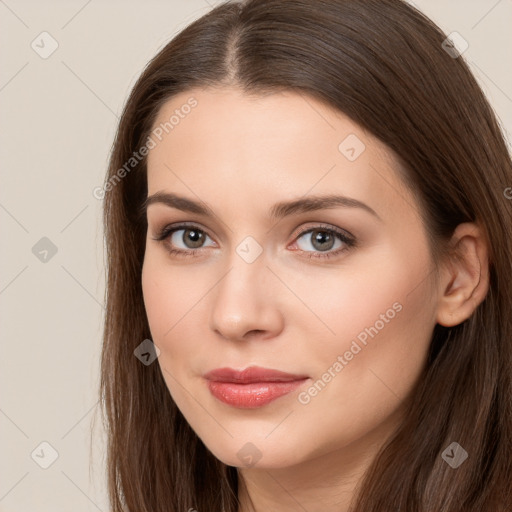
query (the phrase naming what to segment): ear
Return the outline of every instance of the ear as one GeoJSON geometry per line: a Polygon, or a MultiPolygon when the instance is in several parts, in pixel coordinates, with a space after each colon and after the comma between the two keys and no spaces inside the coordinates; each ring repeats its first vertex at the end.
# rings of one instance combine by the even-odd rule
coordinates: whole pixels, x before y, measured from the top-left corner
{"type": "Polygon", "coordinates": [[[487,240],[482,229],[474,223],[463,223],[456,228],[450,242],[450,249],[447,259],[443,262],[440,282],[440,294],[438,305],[436,322],[444,326],[449,327],[457,325],[468,319],[485,297],[489,287],[489,269],[487,240]]]}

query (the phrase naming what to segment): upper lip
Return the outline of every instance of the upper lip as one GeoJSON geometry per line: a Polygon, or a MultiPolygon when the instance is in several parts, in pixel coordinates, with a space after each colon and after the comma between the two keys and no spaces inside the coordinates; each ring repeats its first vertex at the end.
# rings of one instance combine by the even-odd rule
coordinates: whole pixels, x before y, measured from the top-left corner
{"type": "Polygon", "coordinates": [[[251,366],[243,370],[236,370],[228,367],[215,369],[209,372],[204,375],[205,378],[212,381],[236,383],[243,383],[241,384],[260,382],[287,382],[306,379],[308,376],[292,374],[272,369],[255,366],[251,366]]]}

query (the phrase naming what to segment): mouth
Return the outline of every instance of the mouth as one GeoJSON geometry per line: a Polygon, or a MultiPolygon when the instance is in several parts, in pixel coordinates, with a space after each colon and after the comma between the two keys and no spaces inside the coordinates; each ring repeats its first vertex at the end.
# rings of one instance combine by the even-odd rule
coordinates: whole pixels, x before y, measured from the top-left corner
{"type": "Polygon", "coordinates": [[[261,407],[293,391],[303,384],[310,377],[303,375],[297,375],[275,370],[253,366],[241,371],[230,368],[221,368],[210,371],[204,375],[210,392],[216,398],[226,404],[239,408],[251,409],[261,407]]]}

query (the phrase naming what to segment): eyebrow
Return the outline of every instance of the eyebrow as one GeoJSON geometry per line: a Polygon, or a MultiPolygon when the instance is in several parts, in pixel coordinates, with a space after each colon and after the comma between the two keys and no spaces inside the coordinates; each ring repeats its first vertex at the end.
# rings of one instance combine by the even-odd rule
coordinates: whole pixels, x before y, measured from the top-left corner
{"type": "MultiPolygon", "coordinates": [[[[280,202],[273,205],[269,211],[269,218],[272,220],[278,220],[290,215],[340,207],[351,208],[359,208],[369,213],[373,216],[382,221],[381,217],[368,205],[356,199],[340,195],[334,195],[313,196],[309,196],[289,201],[280,202]]],[[[215,217],[213,210],[204,203],[198,202],[176,194],[160,191],[146,198],[140,209],[141,214],[145,214],[149,205],[159,203],[186,212],[193,213],[209,217],[215,217]]]]}

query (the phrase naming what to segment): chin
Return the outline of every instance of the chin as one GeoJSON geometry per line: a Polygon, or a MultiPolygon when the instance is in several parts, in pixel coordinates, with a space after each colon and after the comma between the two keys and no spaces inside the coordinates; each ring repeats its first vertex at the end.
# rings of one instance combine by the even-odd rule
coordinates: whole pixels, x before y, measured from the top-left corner
{"type": "Polygon", "coordinates": [[[208,449],[218,460],[227,465],[242,468],[275,469],[289,467],[298,464],[304,460],[304,454],[297,449],[304,443],[291,444],[289,438],[287,445],[283,445],[282,441],[276,437],[274,440],[267,439],[256,436],[250,436],[243,438],[239,437],[226,439],[222,444],[218,442],[216,444],[203,442],[208,449]]]}

